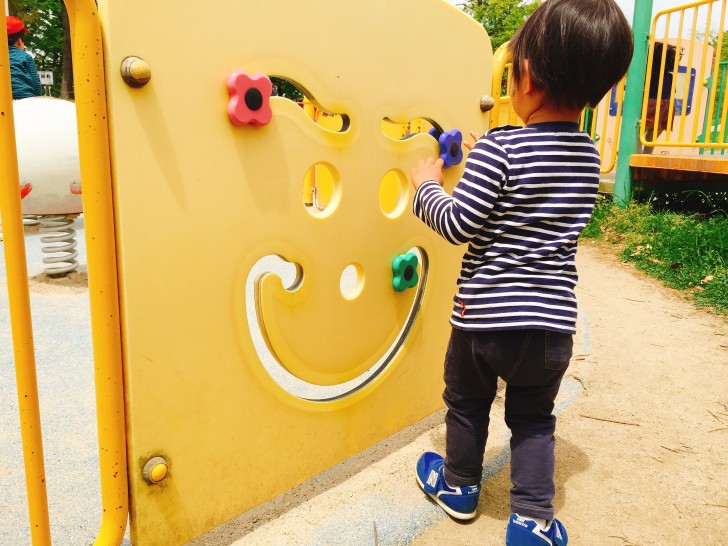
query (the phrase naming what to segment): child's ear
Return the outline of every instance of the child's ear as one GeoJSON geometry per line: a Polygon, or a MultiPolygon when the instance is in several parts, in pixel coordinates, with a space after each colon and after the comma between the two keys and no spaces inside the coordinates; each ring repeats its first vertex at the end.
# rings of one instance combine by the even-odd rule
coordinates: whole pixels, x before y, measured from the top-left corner
{"type": "Polygon", "coordinates": [[[530,71],[529,59],[523,59],[523,68],[521,76],[521,89],[524,95],[529,95],[533,93],[534,89],[530,71]]]}

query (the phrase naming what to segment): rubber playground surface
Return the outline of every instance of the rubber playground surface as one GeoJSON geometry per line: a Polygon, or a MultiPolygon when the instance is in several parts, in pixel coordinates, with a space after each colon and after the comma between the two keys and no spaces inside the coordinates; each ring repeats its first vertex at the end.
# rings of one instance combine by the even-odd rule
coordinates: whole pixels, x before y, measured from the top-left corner
{"type": "MultiPolygon", "coordinates": [[[[578,253],[580,314],[574,357],[557,402],[557,514],[567,527],[571,544],[728,544],[728,341],[727,322],[696,308],[597,249],[586,245],[578,253]]],[[[367,545],[502,544],[508,513],[508,433],[501,421],[502,401],[499,395],[492,415],[481,499],[476,520],[466,524],[454,522],[420,491],[414,480],[414,464],[422,450],[444,451],[443,411],[437,413],[190,543],[194,545],[367,545]]],[[[51,526],[54,546],[93,544],[101,518],[88,293],[84,283],[85,263],[83,217],[76,221],[80,268],[75,280],[49,283],[36,278],[43,270],[40,235],[27,229],[26,240],[51,526]]],[[[9,321],[3,248],[0,244],[0,514],[0,546],[16,546],[30,544],[9,321]]]]}

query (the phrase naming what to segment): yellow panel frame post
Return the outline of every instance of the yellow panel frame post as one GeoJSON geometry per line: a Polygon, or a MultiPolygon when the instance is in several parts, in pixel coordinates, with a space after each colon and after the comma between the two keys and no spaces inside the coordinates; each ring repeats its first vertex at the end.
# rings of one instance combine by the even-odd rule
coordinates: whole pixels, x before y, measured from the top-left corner
{"type": "Polygon", "coordinates": [[[103,512],[101,526],[96,541],[98,545],[121,544],[128,519],[128,495],[125,422],[116,252],[110,159],[101,29],[97,7],[93,0],[65,0],[73,37],[73,63],[77,110],[81,175],[84,187],[83,201],[88,267],[89,296],[91,305],[93,350],[95,374],[102,503],[103,512]]]}
{"type": "Polygon", "coordinates": [[[51,543],[40,416],[34,348],[21,206],[19,188],[19,180],[10,76],[7,42],[3,41],[0,47],[0,85],[3,91],[0,101],[0,189],[0,210],[3,220],[4,240],[10,314],[15,361],[16,377],[30,526],[32,543],[37,546],[51,543]]]}
{"type": "Polygon", "coordinates": [[[491,95],[494,99],[494,106],[490,114],[490,119],[489,128],[492,129],[500,125],[500,112],[502,103],[510,108],[510,98],[506,98],[502,96],[502,81],[507,65],[510,61],[511,57],[508,47],[508,41],[499,47],[494,53],[492,79],[492,86],[491,95]]]}

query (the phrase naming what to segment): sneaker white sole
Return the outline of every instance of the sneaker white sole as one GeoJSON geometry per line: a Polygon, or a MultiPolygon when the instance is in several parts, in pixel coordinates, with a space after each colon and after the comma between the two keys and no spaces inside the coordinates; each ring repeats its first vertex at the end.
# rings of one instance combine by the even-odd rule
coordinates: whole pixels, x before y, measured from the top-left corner
{"type": "Polygon", "coordinates": [[[477,510],[471,513],[467,513],[457,512],[452,509],[443,503],[440,498],[435,495],[429,493],[424,490],[424,486],[419,477],[420,476],[415,476],[419,487],[441,507],[447,514],[456,519],[461,520],[469,520],[474,518],[477,514],[477,510]]]}

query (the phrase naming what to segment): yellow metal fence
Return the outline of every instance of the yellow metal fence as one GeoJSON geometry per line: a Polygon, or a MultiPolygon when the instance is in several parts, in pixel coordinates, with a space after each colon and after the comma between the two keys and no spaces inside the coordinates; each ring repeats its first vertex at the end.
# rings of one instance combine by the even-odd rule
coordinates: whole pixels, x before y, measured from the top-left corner
{"type": "MultiPolygon", "coordinates": [[[[0,62],[0,112],[0,211],[3,221],[3,241],[6,260],[7,282],[19,410],[31,534],[33,545],[50,544],[50,531],[41,427],[29,292],[21,205],[20,201],[18,168],[9,66],[8,62],[0,62]]],[[[0,58],[8,60],[8,47],[5,41],[0,41],[0,58]]]]}
{"type": "Polygon", "coordinates": [[[651,153],[655,147],[662,148],[661,154],[685,155],[723,152],[727,146],[726,121],[728,113],[728,101],[724,100],[726,73],[728,51],[724,52],[724,30],[726,22],[726,0],[702,0],[681,6],[661,11],[655,16],[652,26],[641,121],[641,142],[651,153]]]}
{"type": "Polygon", "coordinates": [[[580,125],[583,130],[590,134],[600,154],[601,161],[600,172],[604,174],[612,172],[616,166],[622,118],[622,108],[625,91],[625,78],[611,89],[595,108],[586,108],[580,119],[580,125]]]}

